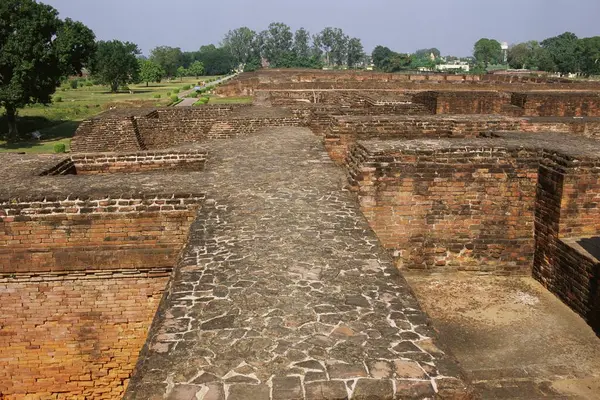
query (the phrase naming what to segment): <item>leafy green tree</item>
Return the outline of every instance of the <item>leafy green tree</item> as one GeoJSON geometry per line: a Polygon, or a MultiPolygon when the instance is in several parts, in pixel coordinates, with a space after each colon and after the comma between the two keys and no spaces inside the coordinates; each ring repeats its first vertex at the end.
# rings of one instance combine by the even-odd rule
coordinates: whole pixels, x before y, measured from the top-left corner
{"type": "Polygon", "coordinates": [[[542,47],[537,47],[534,51],[533,59],[534,69],[538,69],[543,71],[552,72],[556,72],[557,68],[552,56],[548,50],[542,47]]]}
{"type": "Polygon", "coordinates": [[[305,67],[311,66],[312,62],[311,57],[310,38],[310,34],[305,28],[300,28],[295,32],[294,39],[293,50],[298,66],[305,67]]]}
{"type": "Polygon", "coordinates": [[[196,56],[197,60],[203,63],[206,75],[221,75],[228,74],[234,68],[235,62],[230,52],[223,48],[218,48],[213,45],[209,45],[205,46],[202,46],[196,56]]]}
{"type": "Polygon", "coordinates": [[[249,62],[254,50],[254,43],[256,36],[256,32],[246,27],[242,27],[237,29],[229,31],[225,36],[222,42],[222,47],[223,47],[229,50],[234,60],[238,64],[245,64],[249,62]]]}
{"type": "Polygon", "coordinates": [[[200,76],[204,74],[204,67],[203,63],[199,61],[195,61],[195,62],[191,64],[188,70],[189,73],[197,78],[200,76]]]}
{"type": "Polygon", "coordinates": [[[292,47],[293,45],[293,34],[289,26],[283,23],[271,23],[266,31],[261,32],[262,50],[264,55],[274,67],[288,67],[293,57],[292,47]]]}
{"type": "Polygon", "coordinates": [[[111,92],[116,93],[121,86],[138,81],[140,67],[137,57],[140,52],[136,44],[128,42],[123,42],[116,40],[111,41],[101,41],[97,43],[97,50],[95,55],[92,60],[90,67],[93,77],[103,84],[110,86],[111,92]]]}
{"type": "Polygon", "coordinates": [[[348,46],[348,36],[344,34],[342,29],[338,28],[326,27],[318,36],[317,42],[321,47],[322,51],[325,55],[326,63],[328,66],[335,65],[340,66],[347,62],[348,46]]]}
{"type": "Polygon", "coordinates": [[[386,71],[388,65],[391,58],[394,53],[392,50],[386,47],[380,45],[376,46],[372,53],[372,57],[374,65],[377,69],[382,71],[386,71]]]}
{"type": "Polygon", "coordinates": [[[578,49],[579,41],[576,35],[570,32],[566,32],[556,37],[549,38],[541,42],[541,46],[548,51],[556,67],[556,70],[562,74],[575,73],[579,71],[579,66],[578,49]]]}
{"type": "Polygon", "coordinates": [[[179,77],[181,81],[183,77],[188,76],[188,70],[182,66],[179,66],[176,73],[177,77],[179,77]]]}
{"type": "Polygon", "coordinates": [[[585,76],[596,75],[600,74],[600,36],[594,36],[596,37],[585,38],[580,40],[578,46],[578,56],[580,68],[581,71],[585,76]]]}
{"type": "Polygon", "coordinates": [[[356,38],[353,38],[348,41],[347,60],[347,64],[349,68],[352,68],[362,60],[364,59],[364,49],[360,39],[356,38]]]}
{"type": "Polygon", "coordinates": [[[424,59],[430,59],[431,55],[432,54],[433,54],[435,58],[440,58],[441,54],[440,50],[436,48],[430,48],[428,49],[421,49],[417,50],[414,54],[415,58],[424,59]]]}
{"type": "Polygon", "coordinates": [[[501,44],[497,41],[493,39],[482,38],[475,43],[474,50],[474,56],[477,62],[484,64],[486,68],[490,64],[498,64],[502,62],[503,58],[501,44]]]}
{"type": "Polygon", "coordinates": [[[534,51],[528,43],[519,43],[509,48],[507,57],[508,63],[511,68],[518,69],[525,69],[529,68],[533,65],[534,51]]]}
{"type": "Polygon", "coordinates": [[[141,82],[145,82],[147,87],[149,84],[149,82],[153,82],[160,83],[163,78],[165,74],[164,70],[156,63],[150,60],[139,60],[140,68],[140,78],[141,82]]]}
{"type": "Polygon", "coordinates": [[[8,132],[6,139],[11,142],[18,138],[18,133],[16,120],[17,110],[31,103],[49,103],[53,94],[64,76],[79,73],[87,63],[95,48],[95,37],[92,31],[80,23],[67,19],[63,21],[58,17],[58,12],[50,6],[30,0],[1,0],[0,5],[0,106],[4,107],[8,123],[8,132]]]}
{"type": "Polygon", "coordinates": [[[183,58],[183,54],[180,48],[175,48],[167,46],[160,46],[151,50],[150,59],[161,66],[167,75],[167,76],[172,77],[176,76],[178,67],[183,66],[184,59],[183,58]]]}

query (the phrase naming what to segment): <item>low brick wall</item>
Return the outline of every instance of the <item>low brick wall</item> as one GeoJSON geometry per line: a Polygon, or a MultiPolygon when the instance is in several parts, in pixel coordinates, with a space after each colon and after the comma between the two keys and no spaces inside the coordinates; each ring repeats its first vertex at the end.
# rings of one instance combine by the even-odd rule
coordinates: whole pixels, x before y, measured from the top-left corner
{"type": "Polygon", "coordinates": [[[90,121],[86,121],[84,127],[76,132],[75,139],[76,145],[71,149],[75,152],[102,152],[151,150],[172,148],[187,143],[194,143],[213,138],[227,138],[254,133],[261,128],[267,127],[298,126],[302,121],[288,112],[283,115],[260,115],[253,116],[251,112],[240,113],[250,105],[226,105],[222,106],[183,107],[149,110],[139,117],[122,116],[123,111],[117,116],[110,114],[98,117],[90,121]],[[137,138],[138,143],[137,147],[131,145],[123,148],[115,147],[115,141],[109,138],[116,135],[123,135],[137,138]],[[121,118],[123,122],[120,130],[113,129],[113,125],[120,121],[114,118],[121,118]],[[98,141],[99,136],[104,139],[98,141]]]}
{"type": "Polygon", "coordinates": [[[74,137],[71,142],[70,148],[72,152],[80,152],[135,151],[142,150],[146,148],[140,137],[138,128],[136,118],[132,116],[117,116],[107,115],[84,121],[80,124],[74,137]]]}
{"type": "Polygon", "coordinates": [[[600,139],[600,118],[557,118],[553,117],[545,118],[534,118],[525,118],[521,119],[521,124],[519,130],[523,132],[539,133],[556,132],[568,133],[584,137],[596,139],[600,139]]]}
{"type": "Polygon", "coordinates": [[[121,398],[125,390],[168,280],[168,271],[162,274],[106,272],[98,275],[80,276],[71,275],[53,276],[18,277],[0,279],[0,308],[1,322],[0,332],[0,398],[8,400],[27,399],[58,399],[73,398],[114,399],[121,398]]]}
{"type": "Polygon", "coordinates": [[[513,93],[511,103],[523,109],[523,116],[560,117],[579,117],[583,116],[596,117],[600,116],[600,94],[597,92],[558,92],[550,93],[529,92],[525,93],[513,93]]]}
{"type": "Polygon", "coordinates": [[[360,142],[354,146],[349,159],[351,182],[358,191],[361,209],[384,246],[396,253],[399,267],[407,269],[488,271],[505,274],[527,274],[530,270],[533,258],[533,223],[539,153],[515,149],[497,148],[488,143],[474,146],[466,142],[452,145],[452,141],[442,141],[440,146],[429,145],[426,141],[393,142],[375,142],[360,142]]]}
{"type": "Polygon", "coordinates": [[[157,170],[161,171],[176,170],[202,170],[206,161],[207,154],[207,150],[183,150],[179,151],[153,151],[126,153],[100,154],[76,154],[71,157],[77,175],[103,174],[110,173],[121,173],[144,172],[157,170]]]}
{"type": "Polygon", "coordinates": [[[482,117],[442,116],[331,116],[330,125],[325,134],[325,146],[332,158],[339,163],[343,162],[348,153],[349,148],[358,140],[379,139],[394,139],[403,138],[408,139],[426,136],[434,138],[444,137],[465,138],[471,138],[492,130],[517,130],[520,125],[520,119],[498,116],[482,117]]]}
{"type": "Polygon", "coordinates": [[[33,202],[20,202],[16,200],[0,202],[0,273],[89,270],[94,269],[140,268],[174,266],[180,250],[187,238],[189,228],[204,197],[202,194],[186,195],[150,196],[146,198],[64,199],[49,199],[33,202]]]}

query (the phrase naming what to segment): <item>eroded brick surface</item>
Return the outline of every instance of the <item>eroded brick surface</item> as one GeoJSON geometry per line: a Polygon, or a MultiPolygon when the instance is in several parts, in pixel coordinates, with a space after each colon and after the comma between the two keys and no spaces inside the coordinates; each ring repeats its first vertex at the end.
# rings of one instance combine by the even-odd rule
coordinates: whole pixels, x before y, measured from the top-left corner
{"type": "Polygon", "coordinates": [[[281,128],[264,131],[259,135],[225,142],[210,142],[211,156],[206,167],[207,202],[192,225],[190,239],[168,295],[161,307],[126,398],[133,399],[166,398],[188,398],[192,392],[198,398],[260,399],[331,398],[351,398],[390,398],[416,392],[418,399],[432,394],[423,388],[449,387],[446,381],[458,382],[456,393],[459,397],[467,392],[456,371],[439,369],[438,364],[454,364],[435,344],[436,335],[412,293],[362,216],[352,195],[341,188],[345,185],[344,171],[332,164],[318,139],[304,128],[281,128]]]}

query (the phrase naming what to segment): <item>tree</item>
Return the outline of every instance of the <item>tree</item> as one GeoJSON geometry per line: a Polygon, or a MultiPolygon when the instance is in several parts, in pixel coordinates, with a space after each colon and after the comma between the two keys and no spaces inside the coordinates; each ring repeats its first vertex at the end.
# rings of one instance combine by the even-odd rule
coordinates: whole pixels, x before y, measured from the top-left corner
{"type": "Polygon", "coordinates": [[[31,103],[49,103],[52,95],[60,84],[61,78],[71,74],[80,73],[82,68],[86,65],[95,48],[95,37],[92,31],[80,23],[67,19],[63,21],[58,17],[58,13],[53,7],[30,0],[1,0],[0,8],[0,106],[4,107],[8,123],[8,133],[6,137],[7,141],[15,141],[18,136],[16,120],[17,110],[31,103]]]}
{"type": "Polygon", "coordinates": [[[293,65],[293,54],[292,50],[293,40],[293,35],[289,26],[283,23],[271,23],[266,31],[261,32],[262,51],[264,55],[274,67],[289,67],[292,62],[293,65]]]}
{"type": "Polygon", "coordinates": [[[188,70],[189,73],[197,78],[202,75],[204,74],[204,67],[203,63],[199,61],[194,61],[190,66],[188,70]]]}
{"type": "Polygon", "coordinates": [[[347,60],[347,64],[349,68],[352,68],[364,58],[364,51],[363,46],[360,39],[356,38],[353,38],[348,41],[347,60]]]}
{"type": "Polygon", "coordinates": [[[182,66],[180,66],[177,70],[176,74],[182,81],[182,78],[188,75],[188,71],[182,66]]]}
{"type": "Polygon", "coordinates": [[[310,33],[304,28],[299,28],[295,33],[294,38],[293,51],[299,67],[309,67],[311,63],[310,33]]]}
{"type": "Polygon", "coordinates": [[[178,68],[183,65],[183,54],[180,48],[176,48],[165,46],[160,46],[155,48],[151,52],[150,59],[161,66],[168,76],[172,77],[176,76],[178,68]]]}
{"type": "Polygon", "coordinates": [[[156,63],[150,60],[139,60],[140,68],[140,78],[141,82],[145,82],[147,87],[149,84],[149,82],[153,82],[160,83],[165,74],[163,69],[156,63]]]}
{"type": "Polygon", "coordinates": [[[326,27],[319,35],[316,40],[325,55],[327,65],[330,66],[334,64],[341,67],[347,60],[347,49],[349,37],[339,28],[326,27]]]}
{"type": "Polygon", "coordinates": [[[433,54],[435,58],[439,58],[441,55],[441,51],[436,48],[431,48],[427,49],[421,49],[417,50],[414,54],[415,57],[421,59],[430,59],[431,55],[433,54]]]}
{"type": "Polygon", "coordinates": [[[197,60],[203,63],[206,76],[207,75],[221,75],[228,74],[233,69],[235,62],[230,52],[223,48],[218,48],[213,45],[208,45],[206,46],[202,46],[196,56],[197,60]]]}
{"type": "Polygon", "coordinates": [[[578,58],[581,72],[586,76],[595,75],[600,74],[600,36],[594,36],[596,37],[585,38],[580,40],[578,46],[578,58]]]}
{"type": "Polygon", "coordinates": [[[228,49],[234,60],[237,64],[247,64],[252,56],[256,32],[246,27],[242,27],[237,29],[229,31],[225,36],[222,42],[222,47],[228,49]]]}
{"type": "Polygon", "coordinates": [[[556,37],[549,38],[541,42],[541,46],[548,51],[557,70],[562,74],[574,73],[579,71],[578,47],[579,41],[576,35],[570,32],[566,32],[556,37]]]}
{"type": "Polygon", "coordinates": [[[380,45],[376,46],[372,53],[372,57],[374,65],[377,69],[382,71],[386,71],[388,65],[391,58],[394,53],[392,50],[386,47],[380,45]]]}
{"type": "Polygon", "coordinates": [[[486,68],[490,64],[497,64],[501,63],[503,59],[501,45],[497,40],[484,38],[476,42],[474,49],[474,55],[476,59],[479,63],[483,63],[486,68]]]}
{"type": "Polygon", "coordinates": [[[110,86],[110,90],[114,93],[118,91],[119,87],[131,83],[138,81],[139,71],[139,64],[136,56],[141,53],[136,44],[128,42],[123,42],[116,40],[111,41],[101,41],[97,43],[97,50],[90,67],[92,75],[103,84],[110,86]]]}

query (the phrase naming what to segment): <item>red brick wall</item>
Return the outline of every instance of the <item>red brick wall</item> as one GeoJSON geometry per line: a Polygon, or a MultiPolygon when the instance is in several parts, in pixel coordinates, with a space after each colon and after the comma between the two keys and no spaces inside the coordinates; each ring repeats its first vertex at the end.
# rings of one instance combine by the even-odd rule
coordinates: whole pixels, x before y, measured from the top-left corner
{"type": "Polygon", "coordinates": [[[0,279],[0,398],[10,400],[28,398],[58,399],[71,398],[116,399],[122,397],[167,282],[169,276],[147,277],[141,276],[135,277],[112,277],[44,280],[40,279],[0,279]]]}
{"type": "Polygon", "coordinates": [[[369,154],[357,144],[351,155],[352,180],[358,190],[361,207],[370,224],[385,247],[397,252],[399,268],[445,270],[486,270],[501,273],[526,273],[530,271],[533,255],[533,227],[537,172],[537,154],[499,149],[482,148],[443,150],[406,150],[378,155],[369,154]]]}
{"type": "Polygon", "coordinates": [[[560,117],[575,117],[588,116],[593,117],[600,116],[600,95],[596,92],[583,92],[559,93],[517,93],[513,95],[513,104],[523,108],[525,116],[560,117]]]}
{"type": "Polygon", "coordinates": [[[168,198],[134,199],[68,200],[52,202],[8,203],[0,204],[0,273],[43,271],[155,267],[174,266],[179,252],[186,240],[189,229],[203,196],[182,195],[168,198]]]}
{"type": "Polygon", "coordinates": [[[474,118],[455,116],[332,116],[329,128],[325,134],[325,147],[334,161],[342,163],[345,159],[351,146],[358,140],[381,139],[414,138],[428,136],[433,138],[444,137],[466,138],[477,137],[482,133],[494,130],[518,130],[520,119],[498,116],[482,116],[474,118]]]}

